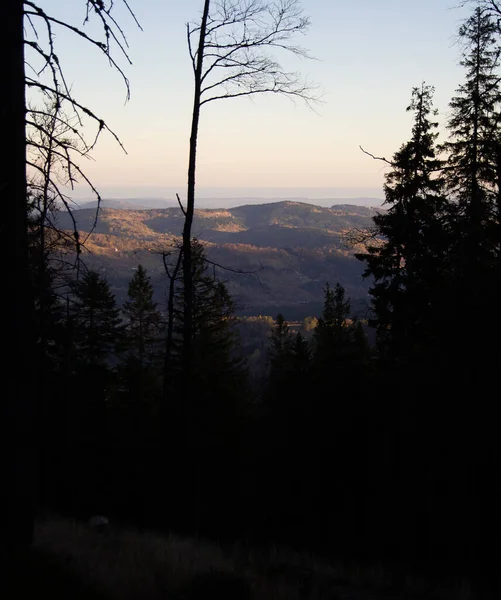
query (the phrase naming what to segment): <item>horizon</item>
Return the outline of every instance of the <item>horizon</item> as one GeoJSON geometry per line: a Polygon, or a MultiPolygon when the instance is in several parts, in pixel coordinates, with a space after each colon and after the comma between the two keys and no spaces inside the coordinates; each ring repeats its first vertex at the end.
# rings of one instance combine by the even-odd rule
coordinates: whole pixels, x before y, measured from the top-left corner
{"type": "MultiPolygon", "coordinates": [[[[213,204],[219,200],[224,204],[239,202],[265,203],[285,201],[292,201],[303,202],[321,205],[327,203],[340,204],[354,202],[358,204],[366,200],[369,206],[381,206],[385,200],[382,188],[370,187],[332,187],[328,188],[280,187],[237,187],[219,188],[199,187],[197,193],[196,203],[199,208],[203,208],[204,203],[213,204]]],[[[129,187],[103,187],[99,189],[102,201],[127,201],[142,200],[163,201],[177,205],[175,188],[155,186],[133,186],[129,187]]],[[[95,202],[97,198],[88,194],[75,193],[71,198],[76,204],[91,202],[95,202]]]]}
{"type": "MultiPolygon", "coordinates": [[[[238,187],[269,191],[235,194],[239,196],[297,196],[310,198],[380,196],[388,166],[362,153],[360,146],[378,156],[391,157],[410,136],[411,118],[406,111],[413,89],[423,81],[436,86],[435,105],[440,114],[441,138],[444,142],[449,103],[464,75],[458,64],[457,29],[469,10],[453,0],[427,0],[412,4],[384,0],[378,4],[365,0],[355,5],[338,5],[322,0],[303,2],[305,14],[311,18],[311,27],[296,42],[309,50],[316,60],[300,60],[281,54],[277,55],[285,70],[297,71],[320,85],[323,102],[312,110],[272,94],[253,99],[241,98],[207,105],[201,113],[197,176],[198,196],[229,198],[235,193],[224,190],[238,187]],[[326,193],[320,190],[344,188],[347,192],[326,193]],[[360,193],[354,190],[365,187],[378,191],[360,193]],[[203,191],[212,188],[220,191],[214,194],[203,191]]],[[[193,88],[192,73],[185,38],[185,22],[197,19],[201,4],[199,0],[159,4],[149,0],[131,3],[144,30],[139,31],[123,6],[116,4],[116,16],[126,32],[132,66],[116,55],[131,84],[131,100],[124,104],[125,90],[119,74],[108,68],[99,53],[65,29],[57,29],[57,54],[64,57],[63,66],[69,83],[79,101],[93,110],[117,133],[129,154],[125,154],[111,136],[104,136],[93,152],[93,160],[85,164],[86,174],[103,195],[111,195],[103,188],[141,189],[137,192],[112,193],[113,198],[151,195],[147,188],[172,188],[178,192],[185,190],[193,88]]],[[[84,16],[74,3],[44,0],[44,10],[65,22],[80,23],[84,16]]],[[[92,195],[87,187],[81,184],[69,195],[74,198],[92,195]]],[[[89,33],[97,25],[90,22],[89,33]]],[[[37,100],[30,91],[29,100],[37,100]]]]}
{"type": "MultiPolygon", "coordinates": [[[[352,206],[372,208],[382,208],[385,199],[370,197],[336,197],[314,198],[291,196],[278,197],[252,196],[233,196],[231,197],[207,197],[197,199],[195,210],[206,210],[229,209],[244,206],[259,206],[276,203],[285,202],[303,203],[323,208],[330,208],[337,205],[342,206],[352,206]]],[[[137,197],[116,197],[102,196],[101,201],[101,208],[127,209],[127,206],[106,206],[107,202],[114,202],[126,205],[129,204],[133,210],[159,210],[178,206],[178,201],[172,198],[135,196],[137,197]]],[[[94,208],[97,204],[96,198],[74,200],[76,210],[94,208]]]]}

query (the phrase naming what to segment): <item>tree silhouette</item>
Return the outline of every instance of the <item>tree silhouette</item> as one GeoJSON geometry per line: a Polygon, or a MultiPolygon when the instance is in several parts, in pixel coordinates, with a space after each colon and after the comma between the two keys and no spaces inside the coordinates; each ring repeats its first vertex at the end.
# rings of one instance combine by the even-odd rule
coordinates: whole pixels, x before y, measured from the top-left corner
{"type": "Polygon", "coordinates": [[[324,306],[321,318],[319,318],[314,335],[314,360],[320,371],[327,373],[330,369],[339,367],[341,362],[350,354],[353,334],[353,326],[349,319],[351,309],[350,300],[345,298],[345,290],[338,282],[333,290],[328,283],[324,289],[324,306]]]}
{"type": "Polygon", "coordinates": [[[158,352],[158,343],[160,334],[161,314],[157,309],[157,305],[153,300],[153,288],[150,278],[142,265],[138,265],[133,277],[129,283],[128,292],[128,299],[124,304],[123,311],[126,323],[125,338],[125,345],[127,353],[132,360],[137,363],[140,370],[152,365],[158,352]]]}
{"type": "Polygon", "coordinates": [[[188,46],[194,74],[194,96],[189,155],[187,197],[186,207],[178,200],[185,217],[183,230],[182,261],[185,284],[184,300],[183,359],[187,385],[189,386],[192,358],[193,314],[194,299],[193,294],[191,237],[195,203],[196,158],[201,107],[213,101],[266,93],[276,93],[303,100],[308,103],[316,100],[313,87],[296,73],[287,72],[269,54],[269,50],[285,50],[299,57],[308,57],[307,52],[300,46],[290,43],[297,34],[304,33],[309,26],[309,21],[303,14],[299,0],[280,0],[274,3],[263,0],[204,0],[202,16],[198,23],[187,24],[188,46]]]}
{"type": "Polygon", "coordinates": [[[500,64],[500,52],[496,36],[497,27],[487,12],[477,7],[471,16],[459,29],[459,38],[463,45],[461,64],[466,73],[466,80],[458,89],[450,104],[452,113],[448,123],[450,138],[444,147],[448,154],[447,184],[456,204],[456,223],[457,241],[455,249],[459,269],[464,269],[464,281],[476,288],[482,284],[483,265],[487,267],[498,254],[494,249],[499,241],[496,226],[498,195],[497,189],[498,179],[497,159],[500,135],[499,113],[501,104],[501,92],[497,70],[500,64]]]}
{"type": "MultiPolygon", "coordinates": [[[[79,28],[51,17],[37,3],[26,0],[14,0],[7,3],[2,12],[3,33],[0,37],[0,50],[5,58],[0,65],[0,89],[3,99],[1,113],[4,125],[4,139],[8,141],[9,151],[1,164],[0,194],[3,207],[0,233],[3,255],[13,257],[9,262],[9,279],[18,282],[9,297],[5,297],[5,314],[11,315],[11,324],[5,339],[9,351],[4,366],[6,375],[7,399],[2,405],[1,420],[6,432],[2,437],[6,445],[5,483],[2,487],[2,499],[6,503],[10,517],[2,521],[2,541],[9,546],[30,542],[32,529],[33,435],[34,394],[31,388],[31,378],[21,377],[16,373],[16,365],[35,365],[34,294],[29,272],[28,239],[28,200],[26,170],[27,161],[26,108],[26,86],[56,98],[60,102],[67,101],[76,111],[80,111],[98,124],[98,134],[107,127],[94,113],[76,101],[65,83],[60,59],[56,52],[54,33],[55,28],[62,27],[70,30],[98,48],[117,66],[110,53],[114,41],[125,50],[119,36],[121,31],[113,16],[113,2],[106,4],[100,0],[84,0],[82,4],[86,12],[86,21],[93,14],[101,21],[104,40],[93,39],[79,28]],[[31,60],[25,49],[30,49],[39,60],[39,70],[33,75],[25,71],[26,62],[31,60]],[[47,33],[47,47],[43,47],[36,32],[37,22],[47,33]],[[41,70],[51,74],[47,84],[36,75],[41,70]],[[33,40],[27,37],[27,30],[34,32],[33,40]]],[[[77,165],[70,159],[68,165],[77,165]]]]}
{"type": "MultiPolygon", "coordinates": [[[[459,29],[459,39],[462,44],[461,65],[465,72],[465,80],[450,103],[451,115],[448,123],[449,141],[443,146],[448,153],[446,181],[453,201],[452,245],[447,266],[451,274],[450,307],[450,323],[447,330],[450,341],[447,363],[453,389],[460,400],[454,404],[453,418],[455,426],[448,440],[448,462],[451,496],[461,490],[462,502],[456,513],[470,511],[479,515],[482,530],[496,522],[497,484],[496,472],[499,467],[499,438],[492,424],[496,410],[490,400],[492,387],[497,385],[497,358],[490,349],[492,336],[499,337],[499,320],[492,320],[492,327],[482,326],[481,322],[491,321],[492,307],[499,305],[501,236],[500,213],[500,139],[501,89],[499,83],[500,50],[499,45],[499,15],[494,2],[487,7],[481,2],[459,29]],[[474,396],[479,402],[470,402],[474,396]]],[[[479,580],[492,565],[492,557],[497,551],[498,527],[494,527],[493,535],[481,541],[469,522],[464,535],[470,549],[471,563],[479,580]]],[[[444,425],[450,421],[451,410],[440,419],[444,425]]]]}
{"type": "Polygon", "coordinates": [[[428,335],[428,349],[437,333],[432,331],[438,312],[438,298],[444,278],[444,258],[447,251],[448,236],[447,215],[448,204],[444,196],[444,181],[440,173],[441,163],[438,159],[435,146],[438,124],[433,119],[435,112],[432,104],[433,88],[423,83],[421,87],[413,89],[411,102],[407,110],[415,114],[411,140],[403,145],[394,155],[384,188],[388,210],[374,217],[374,242],[369,242],[366,253],[359,253],[356,257],[366,263],[365,277],[371,276],[375,279],[370,291],[374,313],[370,323],[376,327],[381,356],[405,363],[414,350],[422,349],[428,335]]]}
{"type": "Polygon", "coordinates": [[[78,360],[85,367],[109,367],[119,345],[122,331],[120,315],[115,299],[105,278],[95,271],[87,271],[76,284],[75,297],[72,309],[73,328],[78,360]]]}

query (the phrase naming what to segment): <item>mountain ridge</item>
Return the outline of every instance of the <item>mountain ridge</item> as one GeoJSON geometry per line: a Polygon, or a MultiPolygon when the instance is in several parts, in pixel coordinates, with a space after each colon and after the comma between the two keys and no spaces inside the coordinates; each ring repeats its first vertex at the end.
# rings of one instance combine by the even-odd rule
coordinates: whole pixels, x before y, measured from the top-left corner
{"type": "MultiPolygon", "coordinates": [[[[286,200],[260,205],[245,205],[232,208],[196,209],[193,233],[204,245],[209,259],[234,271],[253,272],[242,275],[220,269],[219,276],[226,280],[230,291],[236,299],[241,312],[248,312],[273,314],[277,307],[293,310],[296,319],[300,308],[307,312],[314,306],[317,312],[323,298],[323,289],[326,282],[334,284],[338,281],[343,285],[356,304],[367,304],[367,282],[362,281],[363,266],[353,256],[355,249],[349,242],[349,231],[370,227],[372,216],[378,212],[374,208],[349,205],[338,205],[333,208],[286,200]]],[[[159,209],[145,209],[141,210],[104,208],[100,211],[97,225],[89,239],[84,257],[90,268],[97,268],[106,274],[120,303],[125,299],[128,282],[135,267],[140,261],[150,273],[157,290],[157,301],[165,303],[166,279],[160,254],[172,248],[182,231],[184,217],[178,206],[159,209]]],[[[83,232],[90,232],[95,220],[95,209],[82,209],[74,212],[78,228],[83,232]]],[[[73,226],[68,215],[62,212],[59,216],[59,225],[66,230],[73,226]]]]}
{"type": "MultiPolygon", "coordinates": [[[[381,207],[384,201],[380,198],[374,197],[328,197],[315,199],[306,197],[270,197],[248,196],[236,196],[232,198],[202,197],[196,199],[197,207],[211,209],[233,208],[245,205],[262,205],[287,201],[311,204],[317,206],[328,207],[341,204],[354,206],[381,207]]],[[[177,200],[173,198],[143,197],[112,197],[104,196],[100,202],[102,208],[119,208],[137,210],[164,208],[178,206],[177,200]]],[[[94,199],[76,201],[76,209],[97,208],[98,202],[94,199]]]]}

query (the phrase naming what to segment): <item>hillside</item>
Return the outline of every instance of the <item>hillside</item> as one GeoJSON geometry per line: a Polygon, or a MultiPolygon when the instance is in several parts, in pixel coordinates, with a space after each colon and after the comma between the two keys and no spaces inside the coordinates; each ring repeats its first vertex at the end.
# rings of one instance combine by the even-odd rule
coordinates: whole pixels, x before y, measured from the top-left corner
{"type": "MultiPolygon", "coordinates": [[[[239,306],[240,312],[247,314],[267,313],[274,314],[279,310],[290,313],[288,318],[300,318],[304,315],[318,313],[322,305],[323,287],[327,281],[333,284],[338,281],[345,286],[354,303],[360,307],[366,304],[367,284],[361,277],[363,266],[353,257],[354,249],[350,244],[347,235],[353,228],[363,228],[370,225],[374,209],[360,206],[342,205],[327,208],[299,202],[284,201],[259,205],[248,205],[227,209],[203,209],[196,211],[193,233],[205,244],[210,260],[232,269],[256,273],[239,274],[220,270],[220,276],[225,279],[239,306]]],[[[119,300],[123,300],[132,271],[140,262],[148,269],[154,281],[159,302],[164,302],[166,282],[160,252],[169,248],[182,229],[183,217],[178,207],[144,210],[102,209],[94,232],[87,242],[86,262],[90,267],[102,269],[107,275],[119,300]]],[[[82,209],[74,212],[80,232],[90,232],[95,220],[95,209],[82,209]]],[[[72,223],[66,213],[60,213],[59,226],[69,229],[72,223]]]]}

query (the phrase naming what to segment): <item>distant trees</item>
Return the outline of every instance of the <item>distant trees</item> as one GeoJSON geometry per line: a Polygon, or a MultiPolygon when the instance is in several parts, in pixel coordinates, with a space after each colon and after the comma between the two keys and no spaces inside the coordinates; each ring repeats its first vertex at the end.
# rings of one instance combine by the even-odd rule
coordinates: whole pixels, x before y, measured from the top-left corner
{"type": "Polygon", "coordinates": [[[273,375],[290,368],[289,360],[291,352],[292,342],[292,336],[289,330],[288,324],[282,314],[278,314],[276,318],[275,323],[270,335],[270,349],[269,353],[270,367],[270,371],[273,377],[273,375]]]}
{"type": "Polygon", "coordinates": [[[349,300],[345,298],[345,290],[338,282],[333,290],[328,283],[324,289],[324,305],[322,316],[318,320],[314,335],[315,361],[320,368],[328,370],[337,364],[349,351],[354,329],[352,322],[348,321],[351,309],[349,300]]]}

